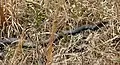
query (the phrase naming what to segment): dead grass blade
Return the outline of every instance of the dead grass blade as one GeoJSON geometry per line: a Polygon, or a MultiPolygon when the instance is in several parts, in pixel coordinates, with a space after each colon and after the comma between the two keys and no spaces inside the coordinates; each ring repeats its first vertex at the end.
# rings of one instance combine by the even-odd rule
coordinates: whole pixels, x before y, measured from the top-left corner
{"type": "Polygon", "coordinates": [[[46,58],[47,60],[46,65],[50,65],[52,60],[52,50],[53,52],[52,48],[53,49],[52,45],[54,40],[54,36],[55,28],[55,21],[53,21],[52,24],[52,29],[50,38],[49,43],[47,49],[46,58]]]}
{"type": "Polygon", "coordinates": [[[5,21],[5,16],[4,15],[3,8],[4,7],[0,6],[0,26],[2,26],[4,21],[5,21]]]}
{"type": "Polygon", "coordinates": [[[17,58],[22,52],[22,50],[23,38],[24,34],[23,36],[23,31],[21,35],[21,36],[16,49],[15,50],[12,60],[10,65],[14,65],[15,63],[15,61],[17,58]]]}

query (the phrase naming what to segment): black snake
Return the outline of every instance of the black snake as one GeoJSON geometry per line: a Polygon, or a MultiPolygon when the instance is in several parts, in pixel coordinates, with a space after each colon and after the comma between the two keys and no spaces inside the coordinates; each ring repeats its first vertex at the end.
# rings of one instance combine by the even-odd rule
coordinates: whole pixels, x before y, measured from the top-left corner
{"type": "MultiPolygon", "coordinates": [[[[99,22],[93,25],[84,25],[77,27],[74,29],[63,31],[61,33],[57,33],[59,34],[55,37],[54,42],[55,42],[63,37],[63,35],[71,35],[69,34],[74,35],[86,30],[90,30],[94,31],[102,27],[109,22],[107,21],[101,21],[103,22],[99,22]]],[[[18,42],[18,38],[0,38],[0,44],[5,45],[9,45],[15,42],[18,42]]],[[[25,46],[25,45],[24,44],[24,46],[25,46]]]]}
{"type": "MultiPolygon", "coordinates": [[[[97,30],[102,27],[109,22],[107,21],[101,21],[103,22],[99,22],[95,24],[91,25],[84,25],[77,27],[74,29],[62,31],[63,32],[59,33],[58,34],[53,41],[54,41],[54,43],[60,39],[63,38],[64,35],[71,35],[69,34],[74,35],[86,30],[90,30],[94,31],[97,30]]],[[[14,44],[12,43],[18,42],[18,38],[0,38],[0,51],[2,51],[4,48],[4,46],[14,44]]],[[[32,44],[32,42],[28,42],[28,41],[22,45],[24,46],[22,47],[35,47],[35,45],[31,45],[30,45],[26,43],[31,43],[32,44]]],[[[47,44],[49,41],[48,39],[47,44]]],[[[1,52],[0,53],[1,55],[1,52]]]]}

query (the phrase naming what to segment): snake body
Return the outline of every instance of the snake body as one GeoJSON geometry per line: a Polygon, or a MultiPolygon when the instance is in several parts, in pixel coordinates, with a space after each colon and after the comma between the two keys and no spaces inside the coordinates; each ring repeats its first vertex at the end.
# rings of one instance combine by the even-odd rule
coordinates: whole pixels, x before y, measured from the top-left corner
{"type": "MultiPolygon", "coordinates": [[[[67,30],[63,31],[56,36],[53,41],[54,43],[60,39],[64,37],[64,35],[71,35],[69,34],[74,35],[86,30],[90,30],[94,31],[97,30],[102,27],[109,22],[107,21],[103,21],[98,23],[97,23],[93,25],[85,25],[74,28],[76,29],[67,30]]],[[[4,46],[13,44],[19,41],[19,38],[0,38],[0,58],[3,54],[4,50],[4,46]]],[[[33,45],[33,43],[26,40],[23,40],[26,42],[23,43],[23,47],[32,47],[32,48],[37,46],[33,45]]],[[[47,44],[49,41],[48,39],[47,44]]]]}
{"type": "Polygon", "coordinates": [[[71,35],[69,34],[74,35],[86,30],[90,30],[94,31],[97,30],[102,27],[109,22],[107,21],[101,21],[103,22],[99,22],[93,25],[86,25],[75,27],[75,29],[74,29],[63,31],[62,32],[58,34],[59,35],[55,37],[54,42],[58,41],[59,39],[63,38],[64,35],[71,35]]]}
{"type": "MultiPolygon", "coordinates": [[[[63,31],[56,36],[54,40],[54,42],[58,41],[59,39],[63,38],[64,35],[71,35],[69,34],[74,35],[86,30],[90,30],[94,31],[102,27],[109,22],[107,21],[103,21],[98,23],[97,23],[93,25],[85,25],[74,28],[76,29],[67,30],[63,31]]],[[[18,38],[0,38],[0,46],[3,45],[1,46],[5,45],[9,45],[15,42],[18,42],[18,38]]],[[[25,46],[27,42],[25,43],[24,43],[23,47],[25,47],[24,44],[25,46]]],[[[49,42],[48,40],[47,44],[49,42]]],[[[30,43],[31,43],[31,42],[30,41],[30,43]]]]}

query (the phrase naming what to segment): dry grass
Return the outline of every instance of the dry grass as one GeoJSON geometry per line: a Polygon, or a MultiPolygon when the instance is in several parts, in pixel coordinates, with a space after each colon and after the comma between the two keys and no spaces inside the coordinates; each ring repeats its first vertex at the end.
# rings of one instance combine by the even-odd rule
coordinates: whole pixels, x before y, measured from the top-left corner
{"type": "MultiPolygon", "coordinates": [[[[41,65],[45,65],[49,60],[51,63],[51,65],[119,65],[120,63],[120,12],[119,10],[120,6],[120,1],[118,0],[26,0],[28,1],[22,0],[0,0],[0,6],[1,4],[0,11],[0,37],[15,37],[19,38],[22,33],[23,30],[24,32],[24,39],[31,40],[38,47],[34,48],[22,48],[22,52],[16,52],[20,54],[18,55],[14,58],[15,53],[18,48],[19,47],[13,46],[9,46],[5,47],[5,54],[4,59],[0,61],[1,65],[41,65]],[[70,35],[66,36],[55,43],[54,42],[53,50],[48,53],[47,52],[47,48],[43,42],[50,38],[50,34],[53,35],[53,31],[52,34],[50,31],[54,29],[56,32],[55,34],[59,33],[60,31],[70,29],[80,25],[89,24],[101,21],[102,20],[108,20],[109,22],[108,24],[96,31],[92,31],[88,30],[73,36],[74,35],[70,35]],[[49,58],[53,58],[51,60],[49,59],[46,60],[46,56],[49,56],[49,58]],[[52,57],[50,56],[48,55],[52,53],[52,57]],[[15,62],[12,64],[10,61],[15,62]],[[52,26],[56,26],[54,27],[52,29],[52,26]],[[52,25],[53,20],[54,24],[52,25]]],[[[51,38],[53,37],[52,35],[51,38]]]]}

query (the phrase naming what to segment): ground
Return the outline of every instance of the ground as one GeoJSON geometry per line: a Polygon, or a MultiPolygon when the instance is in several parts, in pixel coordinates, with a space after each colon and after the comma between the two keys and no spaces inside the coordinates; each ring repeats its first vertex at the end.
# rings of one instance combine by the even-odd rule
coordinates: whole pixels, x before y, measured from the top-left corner
{"type": "Polygon", "coordinates": [[[0,19],[1,20],[0,27],[0,37],[4,37],[8,38],[12,37],[25,39],[34,42],[32,43],[36,45],[36,48],[21,48],[20,44],[22,44],[22,42],[18,42],[18,44],[14,46],[6,46],[4,52],[4,59],[0,60],[0,63],[3,65],[48,65],[49,63],[52,65],[119,65],[120,63],[120,10],[119,12],[120,5],[120,1],[118,0],[6,0],[4,1],[2,0],[0,6],[1,4],[0,10],[1,8],[0,14],[1,18],[0,19]],[[88,24],[94,24],[97,22],[105,21],[103,20],[107,20],[108,24],[104,25],[104,27],[100,28],[99,29],[95,31],[87,30],[75,35],[66,35],[55,43],[52,43],[52,38],[59,33],[64,30],[69,30],[76,27],[88,24]],[[49,39],[50,37],[50,39],[49,43],[44,43],[49,39]]]}

